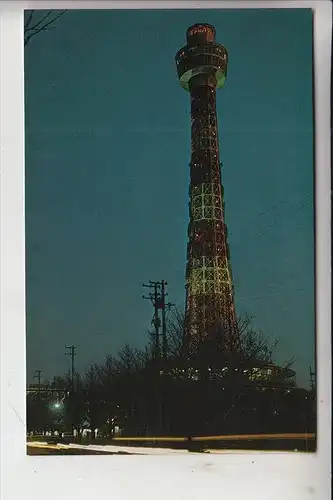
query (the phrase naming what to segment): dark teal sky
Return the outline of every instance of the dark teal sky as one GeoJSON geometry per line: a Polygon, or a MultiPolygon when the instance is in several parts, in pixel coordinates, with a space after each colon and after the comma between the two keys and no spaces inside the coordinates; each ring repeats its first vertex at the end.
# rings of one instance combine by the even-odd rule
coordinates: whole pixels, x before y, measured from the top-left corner
{"type": "Polygon", "coordinates": [[[139,347],[144,345],[152,313],[150,302],[143,301],[141,283],[150,279],[166,279],[169,283],[169,299],[182,308],[184,299],[184,274],[188,212],[188,192],[190,149],[189,95],[178,85],[174,58],[176,51],[185,44],[185,32],[190,24],[205,21],[216,26],[218,42],[224,44],[229,52],[228,79],[224,88],[218,91],[218,109],[222,171],[238,314],[246,312],[254,315],[258,327],[280,341],[277,357],[278,362],[295,355],[298,384],[307,385],[309,365],[313,363],[314,341],[313,190],[312,15],[310,10],[270,10],[70,11],[59,20],[55,29],[33,38],[25,51],[26,117],[27,366],[29,379],[38,368],[49,378],[68,369],[70,360],[64,356],[64,346],[72,343],[77,346],[77,366],[80,370],[88,363],[101,360],[128,342],[139,347]]]}

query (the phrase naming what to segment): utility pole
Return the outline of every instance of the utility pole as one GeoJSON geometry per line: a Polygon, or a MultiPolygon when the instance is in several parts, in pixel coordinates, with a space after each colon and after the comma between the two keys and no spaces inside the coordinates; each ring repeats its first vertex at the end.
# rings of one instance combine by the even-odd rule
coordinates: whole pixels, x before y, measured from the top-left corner
{"type": "Polygon", "coordinates": [[[167,344],[166,325],[166,304],[165,299],[167,295],[165,291],[165,287],[167,284],[163,279],[161,282],[161,299],[162,321],[162,348],[163,358],[166,359],[167,357],[167,344]]]}
{"type": "Polygon", "coordinates": [[[166,306],[165,298],[167,294],[165,290],[167,283],[165,280],[157,281],[151,281],[150,279],[149,284],[143,284],[142,286],[152,290],[147,297],[143,295],[143,298],[151,301],[154,308],[154,313],[152,322],[155,328],[154,341],[154,356],[156,360],[157,379],[159,387],[158,405],[159,421],[159,429],[163,432],[165,421],[164,396],[164,381],[163,372],[161,369],[160,330],[161,325],[162,327],[162,354],[164,361],[167,356],[166,316],[166,306]],[[162,322],[160,319],[159,314],[159,310],[162,310],[162,322]]]}
{"type": "Polygon", "coordinates": [[[71,357],[71,379],[72,393],[74,393],[75,381],[74,383],[75,371],[75,366],[74,361],[76,354],[75,349],[76,351],[76,346],[72,345],[68,346],[66,346],[66,349],[70,350],[64,354],[71,357]]]}
{"type": "Polygon", "coordinates": [[[158,315],[159,307],[159,291],[160,283],[156,281],[149,281],[149,284],[144,284],[141,286],[154,290],[147,296],[143,295],[142,298],[146,300],[150,300],[152,302],[154,309],[154,313],[152,323],[155,329],[154,340],[154,357],[158,359],[160,356],[160,352],[159,331],[161,323],[158,315]]]}
{"type": "Polygon", "coordinates": [[[314,391],[315,387],[315,372],[312,371],[312,367],[310,365],[309,375],[310,373],[310,386],[312,391],[314,391]]]}
{"type": "Polygon", "coordinates": [[[69,351],[64,354],[71,357],[71,391],[69,401],[69,414],[71,422],[72,434],[73,435],[74,435],[75,425],[75,412],[74,407],[75,403],[74,398],[74,392],[75,384],[74,380],[75,374],[75,367],[74,362],[76,354],[75,349],[76,351],[76,346],[72,345],[64,347],[69,351]]]}
{"type": "Polygon", "coordinates": [[[38,395],[40,398],[41,390],[41,375],[42,371],[40,370],[36,370],[36,376],[35,374],[34,379],[37,379],[38,395]]]}
{"type": "Polygon", "coordinates": [[[154,314],[152,322],[155,328],[154,343],[154,353],[155,357],[160,358],[160,334],[159,332],[162,325],[162,355],[165,360],[167,356],[167,346],[166,323],[166,309],[167,305],[165,301],[166,296],[168,295],[165,290],[167,283],[164,279],[160,281],[149,281],[149,284],[143,284],[142,286],[153,290],[148,296],[144,296],[141,298],[149,300],[152,302],[154,309],[154,314]],[[159,310],[163,311],[162,312],[162,321],[160,320],[159,315],[159,310]]]}

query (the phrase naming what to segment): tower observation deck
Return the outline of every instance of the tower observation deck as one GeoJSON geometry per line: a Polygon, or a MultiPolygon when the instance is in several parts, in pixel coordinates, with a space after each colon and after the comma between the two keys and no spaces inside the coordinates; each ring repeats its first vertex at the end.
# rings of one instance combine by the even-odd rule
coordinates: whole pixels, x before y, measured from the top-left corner
{"type": "Polygon", "coordinates": [[[226,79],[228,56],[227,50],[221,45],[215,42],[215,28],[207,24],[195,24],[187,30],[187,44],[176,53],[176,63],[180,85],[190,93],[191,107],[191,153],[190,170],[188,243],[187,250],[185,323],[187,342],[189,353],[195,352],[201,342],[208,338],[215,339],[219,338],[218,344],[226,349],[237,333],[237,326],[227,233],[224,214],[223,188],[221,182],[216,104],[216,89],[222,87],[226,79]]]}

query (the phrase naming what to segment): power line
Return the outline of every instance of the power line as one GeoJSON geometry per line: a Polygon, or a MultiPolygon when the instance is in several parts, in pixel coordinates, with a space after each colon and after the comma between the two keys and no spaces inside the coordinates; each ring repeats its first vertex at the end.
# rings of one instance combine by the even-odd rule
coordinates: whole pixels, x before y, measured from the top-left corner
{"type": "MultiPolygon", "coordinates": [[[[264,231],[258,232],[257,233],[253,231],[253,226],[252,224],[251,231],[251,235],[255,237],[255,238],[267,235],[267,231],[274,229],[278,226],[278,223],[284,221],[286,218],[289,222],[290,221],[292,217],[298,213],[304,208],[306,207],[306,203],[302,203],[298,208],[283,216],[279,216],[279,218],[275,218],[272,223],[268,224],[265,229],[264,231]]],[[[230,232],[229,235],[231,240],[233,241],[237,241],[244,238],[240,235],[233,236],[233,232],[230,232]]],[[[289,228],[289,231],[293,230],[289,228]]],[[[241,232],[244,233],[244,231],[241,232]]]]}
{"type": "Polygon", "coordinates": [[[304,293],[306,290],[303,288],[297,288],[293,289],[283,290],[271,293],[266,293],[262,295],[252,296],[236,296],[237,300],[252,299],[261,299],[263,298],[276,296],[289,294],[292,293],[304,293]]]}
{"type": "MultiPolygon", "coordinates": [[[[261,218],[267,214],[282,206],[286,207],[288,202],[293,200],[291,199],[297,194],[303,194],[306,200],[310,195],[313,200],[313,196],[310,192],[304,195],[304,188],[300,188],[294,192],[293,195],[286,195],[277,202],[258,213],[251,216],[247,218],[242,218],[243,222],[247,223],[256,222],[261,218]]],[[[291,206],[297,206],[301,201],[302,207],[307,205],[303,200],[299,200],[298,203],[295,199],[296,203],[291,206]]]]}

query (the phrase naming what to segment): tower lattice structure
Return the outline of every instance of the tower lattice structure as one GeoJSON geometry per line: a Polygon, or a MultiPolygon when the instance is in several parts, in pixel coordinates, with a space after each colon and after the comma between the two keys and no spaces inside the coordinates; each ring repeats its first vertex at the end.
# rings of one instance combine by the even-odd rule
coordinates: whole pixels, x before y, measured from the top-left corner
{"type": "Polygon", "coordinates": [[[185,324],[189,353],[194,352],[205,339],[209,338],[218,340],[223,349],[227,349],[233,339],[237,338],[237,327],[229,250],[224,212],[223,188],[221,180],[216,102],[216,89],[222,87],[226,79],[228,55],[227,51],[222,45],[215,43],[215,28],[206,24],[196,24],[187,29],[187,44],[176,53],[176,63],[180,85],[190,93],[191,105],[191,156],[190,169],[188,242],[187,251],[185,324]]]}

